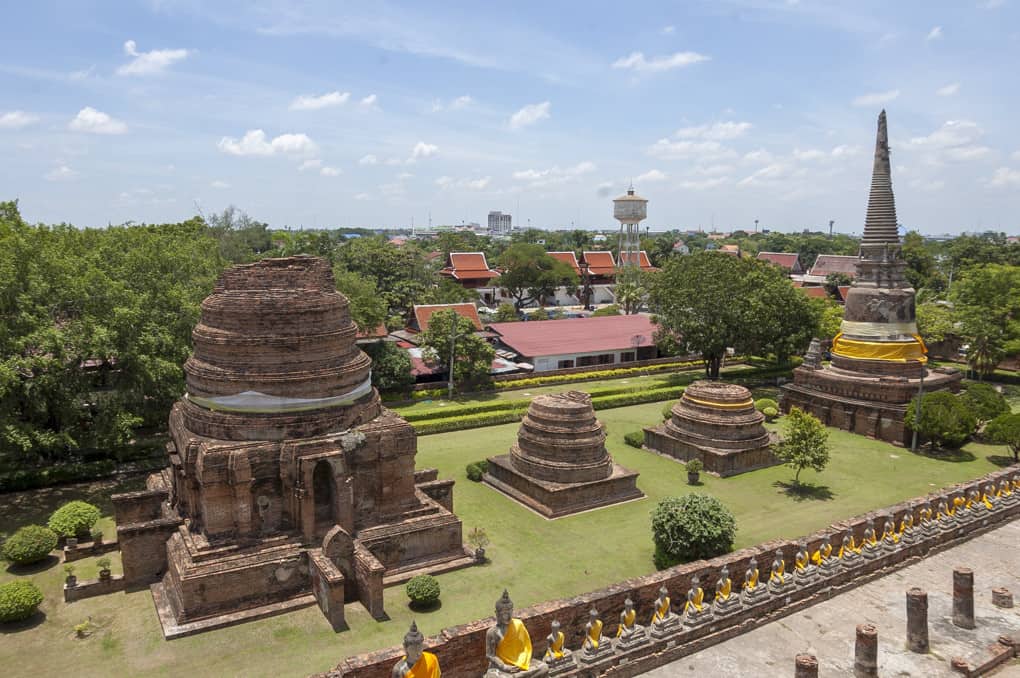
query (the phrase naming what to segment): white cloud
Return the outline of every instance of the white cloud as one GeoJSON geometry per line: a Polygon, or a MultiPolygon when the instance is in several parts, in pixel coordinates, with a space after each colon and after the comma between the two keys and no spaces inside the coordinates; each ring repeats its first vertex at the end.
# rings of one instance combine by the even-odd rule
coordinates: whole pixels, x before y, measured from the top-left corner
{"type": "Polygon", "coordinates": [[[567,182],[596,170],[596,165],[590,161],[583,161],[575,165],[565,168],[555,166],[542,170],[530,169],[513,172],[512,176],[515,180],[528,182],[533,186],[553,185],[567,182]]]}
{"type": "Polygon", "coordinates": [[[365,166],[371,165],[375,165],[379,162],[376,156],[372,154],[368,154],[359,159],[359,164],[365,166]]]}
{"type": "Polygon", "coordinates": [[[772,153],[762,148],[746,153],[743,157],[744,161],[756,163],[769,163],[773,158],[772,153]]]}
{"type": "Polygon", "coordinates": [[[220,180],[215,180],[211,182],[210,186],[215,189],[226,189],[230,188],[230,184],[224,181],[220,180]]]}
{"type": "Polygon", "coordinates": [[[168,49],[139,53],[133,40],[129,40],[124,43],[124,51],[126,55],[136,57],[130,62],[117,68],[117,75],[147,75],[158,74],[170,66],[188,57],[191,52],[186,49],[168,49]]]}
{"type": "Polygon", "coordinates": [[[986,0],[978,4],[980,8],[989,10],[994,9],[1001,7],[1005,4],[1005,0],[986,0]]]}
{"type": "Polygon", "coordinates": [[[325,166],[320,169],[320,176],[333,177],[339,176],[343,172],[338,168],[329,166],[325,166]]]}
{"type": "Polygon", "coordinates": [[[671,25],[667,25],[662,28],[660,32],[664,35],[672,35],[675,31],[675,26],[671,25]]]}
{"type": "Polygon", "coordinates": [[[831,154],[832,158],[839,158],[856,156],[861,152],[861,148],[859,146],[839,145],[832,149],[831,154]]]}
{"type": "Polygon", "coordinates": [[[317,145],[305,134],[283,134],[268,140],[264,131],[260,129],[248,130],[242,139],[238,140],[232,137],[224,137],[216,144],[220,150],[231,155],[242,156],[304,155],[310,155],[317,152],[317,145]]]}
{"type": "Polygon", "coordinates": [[[927,41],[931,41],[941,39],[943,36],[943,30],[941,26],[935,26],[930,30],[925,39],[927,41]]]}
{"type": "Polygon", "coordinates": [[[352,196],[356,200],[363,201],[372,200],[370,194],[366,193],[359,193],[352,196]]]}
{"type": "Polygon", "coordinates": [[[660,182],[667,179],[667,175],[657,169],[652,169],[634,178],[634,182],[638,184],[647,183],[660,182]]]}
{"type": "Polygon", "coordinates": [[[933,148],[949,148],[974,143],[983,136],[983,131],[980,126],[973,122],[964,120],[951,120],[946,122],[937,130],[927,136],[911,138],[910,145],[933,148]]]}
{"type": "Polygon", "coordinates": [[[433,101],[431,112],[440,112],[446,110],[452,111],[464,109],[469,106],[474,102],[471,96],[467,95],[462,95],[452,100],[447,104],[445,104],[440,100],[433,101]]]}
{"type": "Polygon", "coordinates": [[[302,172],[311,169],[317,169],[321,167],[322,163],[321,159],[317,158],[310,158],[305,160],[299,165],[298,170],[302,172]]]}
{"type": "Polygon", "coordinates": [[[676,183],[677,187],[687,190],[700,191],[711,190],[727,183],[728,177],[716,177],[702,180],[683,180],[676,183]]]}
{"type": "Polygon", "coordinates": [[[431,157],[439,152],[439,147],[436,145],[421,141],[417,142],[412,151],[409,162],[413,162],[419,159],[431,157]]]}
{"type": "Polygon", "coordinates": [[[710,140],[704,141],[697,141],[687,140],[675,141],[664,137],[648,148],[647,152],[651,155],[664,158],[697,158],[707,161],[735,157],[736,153],[718,142],[710,140]]]}
{"type": "Polygon", "coordinates": [[[960,87],[960,83],[954,83],[948,84],[936,90],[936,95],[944,97],[952,96],[958,93],[960,87]]]}
{"type": "Polygon", "coordinates": [[[1016,150],[1018,151],[1014,151],[1011,155],[1012,159],[1019,160],[1020,160],[1020,150],[1016,150]]]}
{"type": "Polygon", "coordinates": [[[95,64],[88,67],[89,68],[70,72],[68,76],[71,81],[80,81],[88,79],[89,77],[93,75],[96,69],[95,64]]]}
{"type": "Polygon", "coordinates": [[[378,98],[376,94],[371,94],[361,99],[359,103],[361,107],[366,108],[372,108],[376,105],[378,98]]]}
{"type": "Polygon", "coordinates": [[[349,92],[332,91],[328,93],[316,96],[315,95],[299,96],[288,106],[290,110],[300,111],[317,110],[329,107],[340,106],[346,103],[351,96],[349,92]]]}
{"type": "Polygon", "coordinates": [[[0,114],[0,129],[19,129],[27,126],[33,124],[39,120],[38,116],[19,110],[15,110],[0,114]]]}
{"type": "Polygon", "coordinates": [[[890,102],[898,98],[900,94],[900,90],[896,89],[883,92],[878,92],[870,93],[856,97],[852,102],[852,105],[858,107],[868,107],[880,105],[890,102]]]}
{"type": "Polygon", "coordinates": [[[793,155],[797,160],[806,161],[810,161],[819,160],[828,157],[828,154],[818,149],[812,149],[802,150],[798,148],[794,148],[793,155]]]}
{"type": "Polygon", "coordinates": [[[1020,171],[1006,167],[999,167],[988,182],[990,186],[998,188],[1003,187],[1016,187],[1020,188],[1020,171]]]}
{"type": "Polygon", "coordinates": [[[693,51],[686,51],[647,59],[642,52],[633,52],[626,57],[619,59],[612,64],[613,69],[626,69],[644,73],[662,72],[691,65],[709,60],[708,56],[693,51]]]}
{"type": "Polygon", "coordinates": [[[466,178],[458,180],[448,176],[442,176],[435,180],[436,185],[445,190],[453,189],[472,190],[484,190],[489,187],[491,180],[490,176],[481,177],[472,179],[466,178]]]}
{"type": "Polygon", "coordinates": [[[706,125],[693,126],[679,129],[674,135],[679,138],[693,138],[713,140],[731,140],[742,136],[753,127],[752,123],[745,122],[722,121],[706,125]]]}
{"type": "Polygon", "coordinates": [[[85,107],[79,111],[75,118],[69,124],[69,128],[74,131],[97,134],[114,135],[126,133],[128,128],[125,123],[91,107],[85,107]]]}
{"type": "Polygon", "coordinates": [[[49,181],[57,181],[68,180],[76,177],[78,173],[65,164],[61,163],[45,175],[45,179],[49,181]]]}
{"type": "Polygon", "coordinates": [[[784,178],[790,175],[792,168],[789,164],[782,162],[777,162],[764,167],[738,182],[737,186],[747,186],[765,184],[784,178]]]}
{"type": "Polygon", "coordinates": [[[510,129],[516,129],[530,125],[540,120],[549,118],[551,103],[548,101],[539,103],[526,105],[511,116],[509,123],[510,129]]]}

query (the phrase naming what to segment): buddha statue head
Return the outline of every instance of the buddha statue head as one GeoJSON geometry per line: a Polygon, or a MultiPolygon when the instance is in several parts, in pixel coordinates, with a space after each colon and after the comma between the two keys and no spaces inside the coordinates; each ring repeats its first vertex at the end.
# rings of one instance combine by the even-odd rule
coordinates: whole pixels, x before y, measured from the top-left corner
{"type": "Polygon", "coordinates": [[[659,596],[660,600],[664,600],[668,598],[668,590],[664,584],[659,590],[659,596]]]}
{"type": "Polygon", "coordinates": [[[633,600],[629,597],[627,597],[624,603],[626,612],[629,612],[633,610],[634,604],[633,600]]]}
{"type": "Polygon", "coordinates": [[[501,597],[496,601],[495,608],[495,613],[497,621],[500,625],[505,625],[509,623],[512,618],[514,607],[506,589],[505,589],[501,597]]]}
{"type": "Polygon", "coordinates": [[[598,611],[592,606],[589,613],[589,623],[593,624],[598,621],[598,611]]]}
{"type": "Polygon", "coordinates": [[[701,588],[700,583],[700,578],[696,573],[691,580],[691,592],[696,592],[701,588]]]}
{"type": "Polygon", "coordinates": [[[560,631],[561,626],[559,620],[553,620],[551,623],[551,636],[555,638],[560,631]]]}
{"type": "Polygon", "coordinates": [[[751,557],[748,566],[748,573],[755,573],[758,569],[758,563],[755,557],[751,557]]]}
{"type": "Polygon", "coordinates": [[[720,582],[725,582],[730,580],[730,574],[729,570],[728,565],[724,565],[721,570],[719,578],[720,582]]]}
{"type": "Polygon", "coordinates": [[[412,621],[409,631],[405,635],[403,641],[403,646],[406,657],[406,662],[408,667],[413,667],[421,657],[424,649],[424,638],[417,628],[415,621],[412,621]]]}

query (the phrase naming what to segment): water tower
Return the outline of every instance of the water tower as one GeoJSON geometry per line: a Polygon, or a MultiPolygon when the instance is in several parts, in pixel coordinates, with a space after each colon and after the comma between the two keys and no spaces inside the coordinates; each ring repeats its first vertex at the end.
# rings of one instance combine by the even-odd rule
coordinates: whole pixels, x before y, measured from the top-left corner
{"type": "Polygon", "coordinates": [[[641,249],[639,223],[647,217],[647,206],[648,200],[636,195],[632,184],[625,195],[614,199],[614,218],[621,222],[618,246],[618,280],[635,278],[640,269],[639,253],[641,249]]]}

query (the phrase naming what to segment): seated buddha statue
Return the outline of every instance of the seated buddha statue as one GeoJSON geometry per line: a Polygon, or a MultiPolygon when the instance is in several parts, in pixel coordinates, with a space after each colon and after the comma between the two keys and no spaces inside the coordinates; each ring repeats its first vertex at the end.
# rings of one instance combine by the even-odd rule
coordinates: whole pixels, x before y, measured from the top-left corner
{"type": "Polygon", "coordinates": [[[854,537],[852,531],[844,535],[840,549],[837,556],[842,564],[844,568],[852,568],[860,564],[861,553],[862,547],[855,543],[854,537]]]}
{"type": "Polygon", "coordinates": [[[598,611],[593,607],[589,613],[589,620],[585,627],[585,635],[579,660],[585,663],[589,663],[597,661],[612,653],[612,646],[602,634],[603,623],[599,618],[598,611]]]}
{"type": "Polygon", "coordinates": [[[1012,478],[1012,483],[1014,492],[1020,491],[1020,474],[1014,474],[1012,478]]]}
{"type": "Polygon", "coordinates": [[[1008,479],[1003,479],[999,484],[996,489],[996,497],[1001,500],[1010,497],[1012,493],[1011,485],[1008,479]]]}
{"type": "Polygon", "coordinates": [[[914,526],[914,519],[913,510],[911,509],[906,512],[900,521],[898,532],[899,539],[901,543],[912,543],[915,541],[914,526]]]}
{"type": "Polygon", "coordinates": [[[700,579],[696,574],[691,581],[691,587],[687,594],[683,612],[683,620],[684,624],[691,626],[700,624],[711,619],[711,610],[710,606],[706,605],[704,599],[704,591],[700,584],[700,579]]]}
{"type": "Polygon", "coordinates": [[[417,628],[416,623],[412,621],[410,628],[403,640],[404,658],[393,667],[391,674],[391,678],[440,678],[441,672],[438,658],[434,654],[423,651],[424,638],[417,628]]]}
{"type": "Polygon", "coordinates": [[[884,522],[880,543],[880,548],[884,551],[891,551],[898,547],[900,538],[899,533],[895,530],[895,525],[891,517],[887,517],[884,522]]]}
{"type": "Polygon", "coordinates": [[[833,556],[833,548],[830,539],[825,540],[812,555],[811,560],[821,576],[830,576],[838,570],[840,565],[839,559],[833,556]]]}
{"type": "Polygon", "coordinates": [[[522,621],[513,617],[513,604],[506,589],[495,605],[496,624],[486,632],[486,655],[490,666],[484,678],[500,678],[511,675],[520,678],[529,678],[548,675],[548,668],[544,663],[533,658],[530,636],[522,621]]]}
{"type": "Polygon", "coordinates": [[[756,558],[752,557],[747,568],[742,586],[741,598],[743,605],[748,605],[757,603],[768,597],[768,590],[766,586],[760,584],[760,574],[756,558]]]}
{"type": "Polygon", "coordinates": [[[768,587],[773,594],[779,594],[784,593],[793,587],[793,581],[787,576],[785,559],[781,549],[777,549],[774,559],[771,566],[768,587]]]}
{"type": "Polygon", "coordinates": [[[560,623],[554,619],[551,624],[551,631],[547,638],[547,649],[543,658],[544,663],[549,667],[550,675],[553,675],[559,671],[568,670],[575,666],[573,660],[571,651],[565,647],[565,634],[562,632],[560,623]]]}
{"type": "Polygon", "coordinates": [[[740,608],[741,604],[740,597],[732,594],[732,583],[728,566],[724,565],[721,570],[715,586],[715,594],[713,606],[713,613],[717,616],[722,616],[733,612],[740,608]]]}
{"type": "Polygon", "coordinates": [[[874,523],[872,519],[868,519],[866,525],[863,536],[861,553],[866,558],[873,558],[877,556],[877,551],[880,543],[875,528],[874,523]]]}
{"type": "Polygon", "coordinates": [[[628,597],[625,601],[623,610],[620,614],[616,637],[618,650],[626,650],[638,645],[646,643],[648,640],[646,632],[644,627],[636,623],[637,615],[632,598],[628,597]]]}
{"type": "Polygon", "coordinates": [[[992,510],[994,507],[995,493],[994,488],[991,484],[985,484],[982,489],[981,500],[987,510],[992,510]]]}
{"type": "Polygon", "coordinates": [[[795,563],[794,575],[795,581],[800,584],[808,583],[817,577],[817,569],[815,565],[811,563],[810,557],[805,541],[798,542],[798,550],[795,556],[795,563]]]}
{"type": "Polygon", "coordinates": [[[671,610],[671,599],[665,586],[659,588],[659,595],[654,604],[654,609],[650,624],[651,628],[651,635],[657,639],[660,639],[674,632],[679,628],[680,622],[680,617],[671,610]]]}

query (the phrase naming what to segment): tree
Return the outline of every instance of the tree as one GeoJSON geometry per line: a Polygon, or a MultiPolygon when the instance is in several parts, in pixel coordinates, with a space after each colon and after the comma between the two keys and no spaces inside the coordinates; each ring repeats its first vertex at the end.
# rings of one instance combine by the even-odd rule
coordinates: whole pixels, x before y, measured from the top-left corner
{"type": "Polygon", "coordinates": [[[513,304],[507,303],[503,303],[498,306],[495,315],[495,322],[515,322],[520,320],[518,313],[513,304]]]}
{"type": "Polygon", "coordinates": [[[252,261],[262,253],[272,249],[272,239],[267,224],[250,218],[246,213],[231,205],[218,214],[213,214],[206,219],[211,234],[217,241],[220,255],[224,260],[234,263],[243,263],[252,261]]]}
{"type": "Polygon", "coordinates": [[[980,383],[969,383],[960,397],[979,422],[988,422],[1002,414],[1010,412],[1010,407],[1005,398],[995,387],[989,384],[980,383]]]}
{"type": "Polygon", "coordinates": [[[839,287],[852,285],[853,280],[848,274],[841,272],[834,272],[827,275],[824,285],[827,292],[831,295],[835,294],[839,287]]]}
{"type": "Polygon", "coordinates": [[[415,381],[412,371],[412,363],[408,352],[389,341],[380,341],[365,346],[364,350],[372,360],[372,384],[381,391],[392,392],[402,392],[409,388],[415,381]]]}
{"type": "Polygon", "coordinates": [[[427,361],[434,365],[445,368],[450,365],[451,351],[451,343],[454,353],[454,381],[458,384],[477,385],[488,381],[495,352],[492,346],[476,334],[474,324],[451,310],[442,310],[430,316],[428,329],[422,335],[421,345],[427,361]]]}
{"type": "Polygon", "coordinates": [[[799,485],[799,473],[807,467],[819,472],[823,471],[830,458],[830,447],[828,441],[829,432],[821,422],[811,414],[793,406],[786,417],[781,441],[773,447],[774,455],[796,471],[793,484],[799,485]]]}
{"type": "Polygon", "coordinates": [[[657,568],[664,569],[679,563],[711,558],[727,553],[732,549],[736,531],[736,522],[731,512],[717,499],[711,495],[689,494],[681,497],[668,497],[660,501],[652,512],[651,519],[652,534],[655,547],[654,561],[657,568]]]}
{"type": "Polygon", "coordinates": [[[911,286],[918,290],[930,287],[937,272],[936,261],[932,250],[927,246],[923,237],[917,231],[910,231],[905,234],[901,248],[901,254],[907,265],[905,275],[911,286]]]}
{"type": "Polygon", "coordinates": [[[578,276],[571,266],[548,255],[541,245],[522,242],[511,245],[498,259],[498,264],[504,271],[496,281],[514,300],[515,309],[519,310],[526,305],[554,295],[557,288],[562,286],[572,293],[577,290],[578,276]]]}
{"type": "Polygon", "coordinates": [[[969,342],[967,356],[969,366],[981,377],[987,377],[993,372],[1001,360],[1020,351],[1020,267],[995,264],[988,264],[967,269],[961,274],[959,282],[953,286],[951,295],[960,324],[960,335],[969,342]]]}
{"type": "Polygon", "coordinates": [[[905,425],[910,430],[916,431],[922,438],[928,440],[932,448],[943,448],[956,449],[963,445],[976,429],[977,423],[975,416],[960,397],[947,391],[938,391],[921,395],[921,416],[917,419],[917,396],[912,400],[906,412],[905,425]]]}
{"type": "Polygon", "coordinates": [[[830,341],[840,332],[844,310],[843,306],[830,299],[810,298],[809,302],[814,308],[815,314],[819,318],[818,325],[817,337],[823,341],[830,341]]]}
{"type": "Polygon", "coordinates": [[[742,353],[774,352],[778,362],[784,362],[792,352],[804,350],[818,330],[818,315],[804,295],[794,287],[781,269],[763,261],[733,257],[713,252],[702,252],[668,260],[662,271],[650,276],[650,305],[661,327],[679,337],[686,352],[700,353],[704,359],[708,378],[717,379],[725,351],[731,347],[742,353]]]}
{"type": "Polygon", "coordinates": [[[337,290],[343,294],[349,300],[351,317],[357,326],[360,332],[366,333],[374,330],[386,322],[388,310],[385,301],[379,294],[374,279],[364,277],[354,272],[339,269],[334,271],[334,278],[337,290]]]}
{"type": "Polygon", "coordinates": [[[989,442],[1006,445],[1012,454],[1015,462],[1020,462],[1020,413],[1003,413],[988,423],[984,431],[984,438],[989,442]]]}
{"type": "Polygon", "coordinates": [[[916,308],[916,319],[919,333],[926,343],[940,343],[955,332],[952,306],[944,302],[920,302],[916,308]]]}
{"type": "Polygon", "coordinates": [[[624,314],[629,315],[637,313],[641,306],[644,302],[648,292],[640,279],[623,279],[618,281],[614,287],[614,295],[618,304],[623,307],[624,314]]]}

